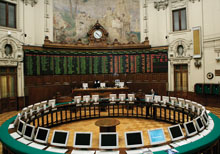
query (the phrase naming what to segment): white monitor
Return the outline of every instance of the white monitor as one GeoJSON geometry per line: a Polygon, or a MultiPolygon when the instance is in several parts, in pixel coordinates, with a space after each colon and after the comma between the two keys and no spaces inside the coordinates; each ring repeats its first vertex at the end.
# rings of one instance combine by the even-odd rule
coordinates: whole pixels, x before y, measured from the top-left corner
{"type": "Polygon", "coordinates": [[[162,96],[162,99],[164,104],[169,103],[169,96],[162,96]]]}
{"type": "Polygon", "coordinates": [[[99,95],[92,95],[92,99],[94,102],[98,102],[99,100],[99,95]]]}
{"type": "Polygon", "coordinates": [[[174,141],[184,138],[184,135],[182,130],[180,124],[176,124],[178,125],[175,125],[168,127],[168,131],[170,135],[172,141],[174,141]]]}
{"type": "Polygon", "coordinates": [[[209,122],[209,118],[207,117],[205,113],[207,112],[204,110],[201,115],[203,122],[205,126],[208,126],[209,122]]]}
{"type": "Polygon", "coordinates": [[[195,123],[197,127],[198,131],[202,131],[205,127],[203,123],[202,118],[200,116],[195,119],[195,123]]]}
{"type": "Polygon", "coordinates": [[[82,83],[82,85],[83,89],[87,89],[88,87],[88,83],[82,83]]]}
{"type": "Polygon", "coordinates": [[[48,106],[52,107],[53,108],[54,108],[56,103],[56,99],[52,99],[48,101],[48,106]]]}
{"type": "Polygon", "coordinates": [[[179,106],[185,108],[185,100],[182,98],[178,98],[179,106]]]}
{"type": "Polygon", "coordinates": [[[122,88],[124,87],[124,82],[119,82],[119,87],[122,88]]]}
{"type": "Polygon", "coordinates": [[[125,135],[125,144],[127,148],[134,148],[144,146],[143,136],[142,131],[134,131],[130,132],[126,132],[124,133],[125,135]]]}
{"type": "Polygon", "coordinates": [[[15,127],[16,126],[17,126],[18,123],[21,116],[20,117],[20,113],[18,113],[13,123],[15,127]]]}
{"type": "Polygon", "coordinates": [[[118,87],[120,82],[119,78],[118,80],[117,78],[115,81],[115,87],[118,87]]]}
{"type": "Polygon", "coordinates": [[[184,123],[184,127],[186,131],[187,136],[192,136],[196,134],[197,132],[195,125],[193,121],[189,121],[189,122],[184,123]]]}
{"type": "Polygon", "coordinates": [[[135,99],[135,94],[128,94],[128,100],[130,101],[134,101],[135,99]]]}
{"type": "Polygon", "coordinates": [[[84,95],[83,97],[83,101],[87,103],[90,101],[90,95],[84,95]]]}
{"type": "Polygon", "coordinates": [[[161,96],[157,95],[155,95],[154,98],[155,103],[160,103],[161,101],[161,96]]]}
{"type": "Polygon", "coordinates": [[[24,130],[25,126],[25,122],[20,119],[18,124],[17,131],[18,134],[23,135],[24,130]]]}
{"type": "Polygon", "coordinates": [[[153,95],[145,95],[145,102],[152,102],[153,98],[153,95]]]}
{"type": "Polygon", "coordinates": [[[100,87],[103,88],[107,87],[106,86],[106,83],[100,83],[100,87]]]}
{"type": "Polygon", "coordinates": [[[22,118],[24,115],[26,111],[27,113],[28,108],[26,107],[24,107],[21,112],[20,115],[22,118]]]}
{"type": "Polygon", "coordinates": [[[77,148],[91,148],[92,146],[92,132],[75,132],[74,139],[74,141],[73,146],[77,148]]]}
{"type": "Polygon", "coordinates": [[[34,140],[37,142],[45,144],[48,142],[49,132],[50,134],[50,129],[41,127],[38,127],[34,140]]]}
{"type": "Polygon", "coordinates": [[[115,101],[117,99],[117,95],[115,94],[110,94],[110,99],[111,101],[115,101]]]}
{"type": "Polygon", "coordinates": [[[75,96],[74,98],[74,102],[79,104],[80,102],[81,104],[81,96],[75,96]]]}
{"type": "Polygon", "coordinates": [[[150,140],[150,144],[153,145],[164,143],[166,142],[166,140],[163,129],[162,128],[158,128],[160,129],[148,130],[148,135],[150,140]]]}
{"type": "Polygon", "coordinates": [[[39,103],[35,103],[33,107],[33,111],[34,110],[38,112],[40,111],[40,101],[39,103]]]}
{"type": "Polygon", "coordinates": [[[114,149],[118,148],[118,133],[114,132],[107,132],[109,133],[105,132],[105,133],[103,132],[99,134],[99,148],[102,149],[114,149]]]}
{"type": "Polygon", "coordinates": [[[67,145],[68,140],[69,136],[69,132],[68,131],[54,130],[51,142],[51,145],[59,146],[64,147],[68,146],[67,145]]]}
{"type": "Polygon", "coordinates": [[[126,94],[119,94],[119,97],[120,101],[124,101],[126,98],[126,94]]]}
{"type": "Polygon", "coordinates": [[[170,97],[171,105],[175,105],[177,102],[177,98],[175,97],[170,97]]]}
{"type": "Polygon", "coordinates": [[[26,124],[25,127],[23,135],[23,137],[29,140],[32,140],[34,136],[35,128],[35,127],[29,124],[26,124]]]}

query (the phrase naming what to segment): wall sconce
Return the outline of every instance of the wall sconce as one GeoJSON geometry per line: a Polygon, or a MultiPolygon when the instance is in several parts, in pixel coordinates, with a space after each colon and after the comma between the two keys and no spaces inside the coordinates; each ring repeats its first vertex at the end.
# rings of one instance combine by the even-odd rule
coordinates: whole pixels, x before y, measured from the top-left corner
{"type": "Polygon", "coordinates": [[[201,66],[201,60],[200,62],[197,58],[196,61],[194,63],[195,67],[197,67],[199,69],[201,66]]]}

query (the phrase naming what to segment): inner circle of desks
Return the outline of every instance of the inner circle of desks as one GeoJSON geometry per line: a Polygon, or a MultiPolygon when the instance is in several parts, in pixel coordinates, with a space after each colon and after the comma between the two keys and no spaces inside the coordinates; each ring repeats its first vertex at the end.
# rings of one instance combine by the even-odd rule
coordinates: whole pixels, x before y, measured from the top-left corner
{"type": "MultiPolygon", "coordinates": [[[[37,141],[33,138],[38,128],[48,128],[56,126],[62,124],[80,120],[98,118],[114,117],[139,118],[149,119],[160,120],[174,124],[173,126],[181,126],[187,129],[186,124],[191,122],[195,126],[196,130],[195,132],[190,134],[187,130],[186,133],[187,135],[177,139],[179,142],[173,143],[161,142],[162,148],[156,148],[161,150],[178,147],[184,144],[190,143],[190,140],[181,143],[181,140],[186,139],[191,139],[191,143],[192,142],[199,139],[203,136],[207,135],[212,130],[214,126],[213,122],[207,113],[205,107],[195,102],[189,100],[185,100],[181,98],[162,96],[145,95],[145,99],[137,100],[134,94],[128,94],[127,96],[124,94],[119,94],[118,99],[116,94],[110,94],[109,98],[100,99],[98,95],[92,95],[92,98],[88,95],[84,96],[75,96],[72,102],[61,103],[57,104],[55,99],[40,102],[29,106],[23,109],[18,115],[13,123],[10,127],[18,131],[18,126],[22,120],[26,126],[33,126],[35,130],[32,136],[28,137],[24,135],[24,130],[19,133],[20,137],[11,135],[13,138],[18,139],[21,137],[30,141],[34,140],[37,145],[37,141]],[[197,121],[199,117],[202,121],[204,127],[200,128],[197,121]],[[172,145],[170,147],[163,144],[172,145]],[[206,120],[204,119],[206,116],[206,120]],[[196,134],[200,133],[200,135],[196,134]]],[[[154,145],[151,141],[151,145],[146,145],[142,144],[136,147],[143,148],[150,148],[153,152],[155,149],[151,146],[154,145]]],[[[171,138],[173,142],[177,140],[175,138],[174,140],[170,131],[172,127],[168,128],[171,138]]],[[[45,142],[45,148],[54,144],[45,142]]],[[[68,143],[68,136],[66,139],[68,143]]],[[[180,127],[180,128],[182,132],[182,128],[180,127]]],[[[127,150],[129,147],[127,145],[127,150]]],[[[54,150],[52,146],[52,151],[54,150]]],[[[68,151],[60,151],[67,152],[68,151]]]]}

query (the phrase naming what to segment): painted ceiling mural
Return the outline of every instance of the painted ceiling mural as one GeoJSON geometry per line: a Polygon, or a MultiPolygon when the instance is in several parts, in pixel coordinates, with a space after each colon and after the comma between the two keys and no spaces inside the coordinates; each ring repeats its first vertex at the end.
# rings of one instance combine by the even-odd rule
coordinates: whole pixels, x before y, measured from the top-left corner
{"type": "Polygon", "coordinates": [[[126,43],[130,41],[139,42],[140,40],[140,4],[139,0],[61,0],[54,0],[54,11],[53,9],[54,17],[53,25],[54,29],[54,41],[64,43],[71,43],[75,42],[79,39],[82,39],[83,42],[86,43],[88,42],[87,33],[90,29],[96,22],[98,20],[101,25],[109,32],[109,42],[113,42],[114,39],[118,39],[119,42],[126,43]]]}

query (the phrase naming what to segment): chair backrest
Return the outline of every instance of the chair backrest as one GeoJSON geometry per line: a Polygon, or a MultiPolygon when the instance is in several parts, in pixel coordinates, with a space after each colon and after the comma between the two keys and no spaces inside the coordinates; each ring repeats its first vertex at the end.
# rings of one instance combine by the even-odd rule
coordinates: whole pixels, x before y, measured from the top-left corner
{"type": "Polygon", "coordinates": [[[153,95],[146,94],[145,97],[145,102],[152,102],[153,100],[153,95]]]}
{"type": "Polygon", "coordinates": [[[81,101],[81,96],[74,96],[74,102],[76,103],[80,103],[81,101]]]}
{"type": "Polygon", "coordinates": [[[185,100],[182,98],[178,98],[179,106],[184,108],[185,106],[185,100]]]}
{"type": "Polygon", "coordinates": [[[84,100],[87,104],[90,100],[90,95],[84,95],[83,98],[83,102],[84,100]]]}
{"type": "Polygon", "coordinates": [[[169,96],[162,96],[162,100],[164,104],[169,103],[169,96]]]}
{"type": "Polygon", "coordinates": [[[94,102],[98,102],[99,100],[99,95],[92,95],[92,99],[94,102]]]}
{"type": "Polygon", "coordinates": [[[122,102],[123,101],[126,99],[126,94],[119,94],[119,98],[122,102]]]}
{"type": "Polygon", "coordinates": [[[155,95],[154,98],[155,103],[161,102],[161,96],[157,95],[155,95]]]}
{"type": "Polygon", "coordinates": [[[109,96],[112,101],[116,100],[117,98],[117,94],[110,94],[109,96]]]}
{"type": "Polygon", "coordinates": [[[135,99],[135,94],[128,94],[128,100],[130,101],[134,101],[135,99]]]}

